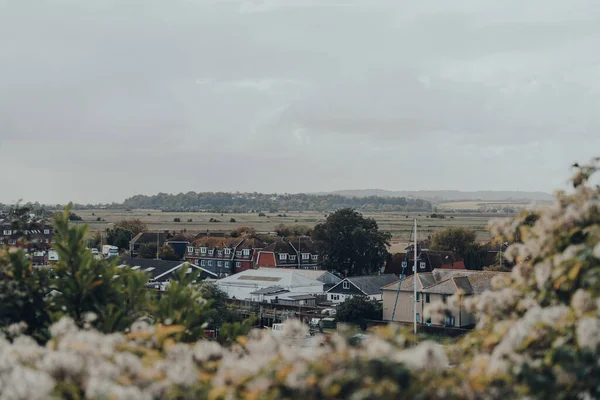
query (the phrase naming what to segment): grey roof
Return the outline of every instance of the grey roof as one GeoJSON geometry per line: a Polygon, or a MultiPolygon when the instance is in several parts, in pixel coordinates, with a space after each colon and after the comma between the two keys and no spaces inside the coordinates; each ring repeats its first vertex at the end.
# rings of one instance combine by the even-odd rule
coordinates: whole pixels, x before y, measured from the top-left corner
{"type": "MultiPolygon", "coordinates": [[[[164,278],[165,281],[169,277],[161,277],[162,275],[187,263],[180,261],[173,261],[149,259],[137,258],[120,258],[119,263],[121,265],[126,265],[139,271],[148,273],[151,280],[164,278]]],[[[211,277],[217,277],[217,275],[212,272],[200,267],[190,264],[191,267],[202,270],[200,277],[202,278],[211,277]]]]}
{"type": "Polygon", "coordinates": [[[286,293],[290,291],[288,290],[287,290],[280,286],[270,286],[252,292],[249,294],[253,295],[257,295],[261,294],[266,295],[270,295],[284,292],[286,293]]]}
{"type": "MultiPolygon", "coordinates": [[[[494,276],[501,274],[509,274],[504,272],[488,271],[460,270],[434,270],[433,272],[418,274],[418,278],[417,290],[427,293],[449,294],[453,294],[459,289],[463,290],[465,294],[478,294],[492,288],[491,282],[494,276]],[[434,284],[430,284],[433,280],[434,284]]],[[[388,285],[383,289],[388,290],[398,290],[398,283],[401,291],[413,291],[413,277],[412,275],[392,284],[388,285]]]]}
{"type": "Polygon", "coordinates": [[[385,286],[398,280],[397,276],[393,274],[384,274],[382,275],[362,276],[345,278],[350,282],[362,291],[367,295],[372,295],[381,293],[381,287],[385,286]]]}

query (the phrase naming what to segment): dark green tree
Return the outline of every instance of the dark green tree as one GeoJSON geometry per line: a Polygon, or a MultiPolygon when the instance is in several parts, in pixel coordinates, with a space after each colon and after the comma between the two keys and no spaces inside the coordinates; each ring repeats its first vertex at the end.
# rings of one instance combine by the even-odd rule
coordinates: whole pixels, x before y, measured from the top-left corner
{"type": "Polygon", "coordinates": [[[149,276],[127,268],[118,269],[115,261],[111,263],[95,259],[92,254],[86,247],[87,242],[85,238],[88,229],[87,225],[77,226],[69,226],[69,215],[71,204],[63,213],[56,216],[54,221],[55,243],[53,247],[58,252],[59,260],[53,267],[55,277],[52,284],[57,293],[54,297],[52,311],[55,319],[67,314],[83,327],[89,312],[95,314],[96,319],[90,322],[99,329],[105,332],[110,332],[124,330],[139,317],[145,315],[148,309],[148,292],[145,286],[149,276]]]}
{"type": "Polygon", "coordinates": [[[116,228],[106,230],[106,238],[107,244],[115,246],[121,249],[129,249],[129,244],[134,235],[132,231],[127,230],[121,227],[114,227],[116,228]]]}
{"type": "Polygon", "coordinates": [[[313,240],[322,256],[322,265],[329,270],[335,271],[347,276],[354,276],[371,274],[379,269],[389,254],[387,250],[391,237],[389,233],[381,232],[376,221],[370,218],[365,218],[359,213],[354,210],[345,208],[337,211],[329,215],[324,223],[316,225],[312,234],[313,240]]]}
{"type": "Polygon", "coordinates": [[[179,260],[178,259],[173,248],[167,244],[164,244],[159,250],[159,258],[163,260],[175,261],[179,260]]]}
{"type": "Polygon", "coordinates": [[[49,337],[48,327],[52,321],[47,302],[51,300],[49,294],[51,290],[51,272],[43,269],[34,269],[22,250],[12,253],[4,252],[0,256],[0,327],[6,327],[12,324],[23,322],[27,323],[26,333],[42,343],[46,341],[49,337]]]}
{"type": "Polygon", "coordinates": [[[157,248],[156,244],[144,244],[139,247],[138,254],[140,258],[151,259],[152,259],[156,258],[157,254],[157,248]]]}
{"type": "Polygon", "coordinates": [[[454,252],[458,257],[463,258],[467,269],[474,269],[478,270],[482,269],[486,258],[487,248],[476,242],[476,232],[471,229],[463,227],[450,227],[442,230],[438,231],[433,234],[429,248],[433,250],[450,251],[454,252]]]}
{"type": "Polygon", "coordinates": [[[367,320],[382,320],[382,307],[377,301],[371,300],[365,296],[353,296],[337,306],[336,313],[336,318],[341,322],[360,325],[361,329],[365,330],[367,326],[367,320]]]}
{"type": "Polygon", "coordinates": [[[133,237],[142,232],[147,232],[148,229],[146,224],[137,218],[132,218],[128,219],[122,219],[115,224],[115,228],[121,228],[132,233],[133,237]]]}

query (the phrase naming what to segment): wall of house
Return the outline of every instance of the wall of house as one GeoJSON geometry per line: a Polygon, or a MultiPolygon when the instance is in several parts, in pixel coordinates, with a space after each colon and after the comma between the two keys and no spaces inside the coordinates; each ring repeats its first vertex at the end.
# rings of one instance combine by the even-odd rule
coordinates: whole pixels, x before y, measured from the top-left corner
{"type": "MultiPolygon", "coordinates": [[[[413,322],[413,292],[401,291],[398,297],[398,302],[394,318],[394,322],[400,322],[409,323],[413,322]]],[[[474,315],[466,311],[464,307],[458,307],[452,311],[455,327],[463,327],[475,324],[476,322],[474,315]]],[[[395,301],[397,292],[394,290],[383,290],[383,319],[387,321],[391,321],[395,301]]],[[[417,311],[419,314],[419,323],[425,323],[424,310],[427,305],[427,298],[425,293],[419,293],[419,301],[417,305],[417,311]]],[[[431,325],[445,325],[445,317],[432,317],[431,325]]],[[[442,301],[444,296],[440,294],[430,294],[429,299],[430,303],[442,301]]]]}

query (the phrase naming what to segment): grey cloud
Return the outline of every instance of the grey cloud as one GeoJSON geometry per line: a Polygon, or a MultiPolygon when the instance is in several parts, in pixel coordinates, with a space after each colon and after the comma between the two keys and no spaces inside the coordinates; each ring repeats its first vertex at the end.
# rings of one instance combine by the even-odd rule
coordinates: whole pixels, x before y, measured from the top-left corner
{"type": "Polygon", "coordinates": [[[0,166],[15,172],[0,179],[0,202],[22,197],[43,201],[119,201],[129,194],[195,190],[317,191],[366,187],[397,189],[505,189],[552,190],[567,176],[556,177],[574,160],[587,160],[600,145],[600,116],[595,109],[600,97],[600,56],[596,49],[600,36],[597,20],[600,4],[592,0],[484,2],[473,0],[415,2],[340,0],[175,0],[167,2],[156,0],[22,0],[0,4],[0,166]],[[413,176],[395,174],[420,163],[424,166],[413,176]],[[111,180],[110,191],[97,183],[111,180]],[[22,183],[41,180],[37,188],[22,183]],[[528,174],[519,172],[525,162],[528,174]]]}

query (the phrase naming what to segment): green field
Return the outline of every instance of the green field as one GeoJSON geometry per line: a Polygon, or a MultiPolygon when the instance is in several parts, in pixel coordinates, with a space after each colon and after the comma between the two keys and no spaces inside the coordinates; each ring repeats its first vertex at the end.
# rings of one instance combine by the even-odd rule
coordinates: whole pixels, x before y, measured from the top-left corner
{"type": "MultiPolygon", "coordinates": [[[[247,213],[243,214],[227,213],[223,214],[209,213],[162,212],[158,210],[134,210],[130,211],[105,209],[107,210],[79,210],[75,212],[90,226],[90,232],[102,231],[113,226],[114,223],[124,218],[138,218],[148,225],[149,231],[178,231],[185,230],[193,233],[210,231],[215,232],[228,232],[240,226],[250,226],[258,232],[270,232],[280,223],[312,226],[325,220],[327,214],[320,212],[291,212],[281,216],[276,213],[267,213],[265,217],[259,217],[257,213],[247,213]],[[180,218],[182,222],[173,222],[174,218],[180,218]],[[212,218],[219,220],[219,222],[208,222],[212,218]],[[236,219],[235,223],[229,222],[231,218],[236,219]],[[186,222],[189,218],[193,222],[186,222]],[[100,217],[103,221],[97,222],[100,217]]],[[[489,234],[486,228],[488,221],[492,218],[497,218],[499,214],[465,213],[454,213],[452,218],[447,214],[445,219],[435,219],[427,218],[428,214],[391,212],[387,213],[364,213],[364,216],[373,218],[378,222],[380,229],[390,232],[393,237],[391,251],[398,251],[403,250],[410,237],[413,225],[413,217],[418,219],[418,236],[423,238],[437,230],[450,226],[463,226],[476,230],[479,241],[485,241],[489,239],[489,234]]],[[[503,213],[501,216],[506,217],[511,216],[503,213]]]]}

